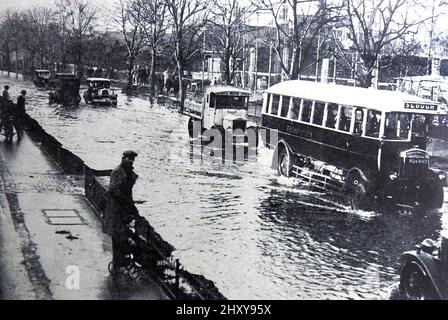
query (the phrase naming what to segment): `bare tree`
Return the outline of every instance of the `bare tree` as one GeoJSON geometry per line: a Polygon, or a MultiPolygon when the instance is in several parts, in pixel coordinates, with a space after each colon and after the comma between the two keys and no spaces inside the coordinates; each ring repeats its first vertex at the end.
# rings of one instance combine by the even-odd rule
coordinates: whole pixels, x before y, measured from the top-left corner
{"type": "Polygon", "coordinates": [[[356,68],[351,59],[346,59],[352,66],[359,79],[359,85],[363,87],[371,87],[374,76],[374,72],[378,65],[378,58],[381,53],[387,46],[391,45],[397,40],[411,34],[416,34],[419,26],[430,18],[430,16],[414,15],[416,10],[421,12],[423,8],[422,3],[410,0],[382,0],[374,1],[352,0],[345,0],[344,6],[346,19],[345,28],[347,28],[349,37],[357,54],[361,60],[361,68],[356,68]]]}
{"type": "Polygon", "coordinates": [[[315,44],[318,39],[318,48],[328,34],[327,30],[335,23],[341,19],[340,12],[342,6],[338,3],[330,3],[325,0],[261,0],[257,2],[259,10],[268,10],[272,15],[276,31],[274,36],[270,36],[268,40],[274,49],[281,68],[285,76],[290,79],[297,79],[306,67],[303,63],[306,57],[309,57],[315,44]]]}
{"type": "Polygon", "coordinates": [[[0,27],[2,32],[0,32],[0,39],[2,43],[2,51],[6,59],[7,68],[8,72],[12,71],[12,65],[11,61],[12,59],[12,55],[15,51],[15,56],[16,66],[15,68],[17,72],[19,68],[18,64],[19,62],[18,55],[19,57],[19,44],[16,40],[17,32],[19,30],[21,23],[21,13],[17,11],[7,10],[3,16],[1,22],[0,27]]]}
{"type": "Polygon", "coordinates": [[[127,82],[125,91],[129,93],[133,91],[133,84],[132,80],[133,72],[136,60],[139,54],[146,44],[146,40],[144,31],[141,22],[143,18],[143,12],[142,7],[138,4],[136,0],[120,0],[117,9],[115,21],[119,27],[120,31],[124,38],[125,45],[127,50],[127,82]]]}
{"type": "Polygon", "coordinates": [[[74,56],[79,69],[82,67],[83,44],[88,37],[92,36],[95,21],[97,18],[98,9],[87,0],[57,0],[56,6],[63,17],[63,27],[72,43],[74,56]]]}
{"type": "Polygon", "coordinates": [[[183,112],[185,96],[185,89],[182,80],[187,61],[200,50],[200,46],[198,44],[198,37],[202,28],[206,25],[206,18],[207,0],[166,0],[166,4],[170,15],[172,25],[173,49],[177,67],[179,86],[180,107],[179,112],[183,112]]]}
{"type": "Polygon", "coordinates": [[[167,27],[166,16],[167,18],[167,8],[165,4],[165,0],[137,0],[136,4],[141,11],[141,24],[142,30],[146,38],[146,43],[149,48],[151,56],[150,64],[149,85],[149,89],[150,99],[154,98],[154,94],[155,73],[157,52],[161,49],[162,42],[166,33],[167,27]]]}
{"type": "Polygon", "coordinates": [[[243,53],[246,48],[250,46],[254,39],[251,39],[247,36],[254,33],[254,29],[246,25],[246,20],[255,10],[255,6],[251,5],[242,6],[238,4],[238,0],[214,0],[213,7],[211,11],[212,17],[209,21],[213,28],[213,44],[215,49],[223,62],[223,76],[225,84],[230,84],[235,76],[237,64],[235,63],[237,58],[244,58],[243,53]]]}
{"type": "MultiPolygon", "coordinates": [[[[37,54],[38,56],[40,68],[46,68],[50,61],[54,62],[58,47],[57,45],[59,32],[57,31],[59,27],[55,18],[55,11],[51,9],[43,7],[37,7],[27,10],[25,13],[33,29],[33,33],[34,41],[32,41],[33,47],[32,45],[31,51],[33,51],[32,55],[37,54]]],[[[34,60],[33,65],[34,67],[34,60]]]]}

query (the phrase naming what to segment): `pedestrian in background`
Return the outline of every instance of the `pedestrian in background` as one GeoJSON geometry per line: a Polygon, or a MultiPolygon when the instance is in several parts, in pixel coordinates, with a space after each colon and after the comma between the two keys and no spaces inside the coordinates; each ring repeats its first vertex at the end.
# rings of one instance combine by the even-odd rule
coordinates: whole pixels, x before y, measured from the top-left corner
{"type": "Polygon", "coordinates": [[[21,90],[21,95],[17,98],[17,102],[16,106],[14,110],[14,126],[16,130],[18,136],[18,140],[22,140],[23,131],[24,119],[26,111],[25,107],[26,101],[26,90],[21,90]]]}
{"type": "Polygon", "coordinates": [[[2,96],[5,101],[11,101],[10,95],[9,92],[9,87],[10,86],[6,85],[5,84],[2,96]]]}
{"type": "Polygon", "coordinates": [[[105,224],[106,230],[112,237],[113,261],[113,268],[115,272],[121,269],[119,268],[125,267],[125,260],[126,256],[129,252],[128,237],[127,237],[129,225],[138,215],[138,211],[134,203],[132,190],[138,176],[133,170],[133,163],[138,153],[130,150],[123,153],[121,163],[112,171],[110,181],[107,199],[105,215],[105,224]]]}

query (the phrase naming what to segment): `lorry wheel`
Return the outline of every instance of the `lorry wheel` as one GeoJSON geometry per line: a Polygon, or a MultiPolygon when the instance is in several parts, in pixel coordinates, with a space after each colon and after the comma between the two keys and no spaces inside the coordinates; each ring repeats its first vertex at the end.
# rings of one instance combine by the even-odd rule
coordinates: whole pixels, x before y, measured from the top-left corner
{"type": "Polygon", "coordinates": [[[279,154],[278,161],[278,171],[279,175],[287,177],[291,177],[290,176],[292,169],[292,164],[290,156],[288,152],[283,148],[282,148],[279,154]]]}
{"type": "Polygon", "coordinates": [[[193,133],[194,123],[192,118],[190,118],[188,122],[188,131],[190,139],[194,138],[193,137],[193,133]]]}
{"type": "Polygon", "coordinates": [[[434,295],[434,291],[430,282],[428,278],[417,264],[413,262],[404,267],[400,277],[400,290],[406,300],[432,300],[438,298],[434,295]]]}
{"type": "MultiPolygon", "coordinates": [[[[255,148],[258,148],[259,139],[258,132],[258,128],[252,127],[251,127],[247,129],[247,136],[255,135],[255,148]]],[[[248,142],[250,143],[251,142],[248,138],[248,142]]],[[[251,147],[253,146],[248,146],[251,147]]]]}

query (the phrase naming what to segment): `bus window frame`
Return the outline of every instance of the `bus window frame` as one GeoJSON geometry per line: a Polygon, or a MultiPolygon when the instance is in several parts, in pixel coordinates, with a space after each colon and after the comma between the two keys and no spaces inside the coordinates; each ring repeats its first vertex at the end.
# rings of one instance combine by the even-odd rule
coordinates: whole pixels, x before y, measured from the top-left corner
{"type": "Polygon", "coordinates": [[[367,139],[376,140],[398,141],[403,142],[408,140],[396,140],[384,139],[385,123],[386,123],[385,118],[386,112],[381,111],[374,109],[351,105],[343,105],[331,102],[326,102],[302,98],[298,96],[288,96],[286,95],[269,93],[267,96],[266,109],[265,115],[282,119],[284,119],[298,123],[321,128],[328,130],[353,136],[362,137],[367,139]],[[373,111],[380,112],[381,117],[380,122],[379,132],[378,136],[374,137],[366,135],[367,127],[367,119],[369,111],[373,111]],[[341,116],[343,108],[352,108],[351,113],[350,111],[351,116],[346,118],[350,123],[349,131],[339,129],[341,116]],[[331,128],[327,127],[328,113],[330,104],[337,105],[338,107],[337,111],[335,128],[331,128]],[[315,106],[316,103],[324,104],[324,112],[322,122],[322,124],[313,123],[314,118],[315,106]],[[355,120],[355,112],[360,109],[362,110],[362,130],[361,134],[354,134],[355,120]],[[305,101],[311,101],[311,110],[310,121],[308,122],[302,120],[304,105],[305,101]],[[293,119],[291,115],[295,99],[299,99],[300,101],[298,119],[293,119]],[[288,111],[286,116],[281,116],[282,105],[284,98],[288,99],[289,97],[288,111]],[[278,96],[278,109],[276,114],[272,114],[272,109],[274,98],[274,96],[278,96]]]}

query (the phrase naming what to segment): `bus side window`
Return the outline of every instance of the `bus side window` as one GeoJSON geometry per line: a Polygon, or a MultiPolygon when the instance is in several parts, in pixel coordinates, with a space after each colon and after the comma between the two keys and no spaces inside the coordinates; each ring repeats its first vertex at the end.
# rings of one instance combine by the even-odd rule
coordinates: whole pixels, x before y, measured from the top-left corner
{"type": "Polygon", "coordinates": [[[289,111],[290,97],[284,96],[283,95],[281,110],[280,116],[283,117],[287,117],[288,111],[289,111]]]}
{"type": "Polygon", "coordinates": [[[361,135],[362,133],[363,114],[363,112],[362,108],[357,107],[355,111],[355,119],[354,130],[354,134],[361,135]]]}
{"type": "Polygon", "coordinates": [[[312,122],[313,124],[322,125],[324,113],[325,103],[320,102],[316,102],[314,106],[313,122],[312,122]]]}
{"type": "Polygon", "coordinates": [[[377,138],[379,138],[380,121],[381,117],[381,113],[376,111],[369,110],[367,115],[366,136],[377,138]]]}
{"type": "Polygon", "coordinates": [[[280,96],[278,95],[273,95],[272,98],[272,105],[271,114],[277,116],[279,107],[280,96]]]}
{"type": "Polygon", "coordinates": [[[301,100],[300,98],[292,98],[292,107],[290,117],[293,120],[298,120],[300,108],[301,100]]]}
{"type": "Polygon", "coordinates": [[[328,107],[327,119],[326,123],[326,127],[334,129],[336,128],[336,121],[338,110],[338,105],[336,104],[329,104],[328,107]]]}
{"type": "Polygon", "coordinates": [[[304,100],[303,103],[302,113],[301,117],[301,121],[308,122],[310,122],[311,119],[312,105],[313,102],[309,100],[304,100]]]}
{"type": "Polygon", "coordinates": [[[351,119],[352,113],[352,107],[346,106],[342,106],[341,109],[339,125],[339,130],[346,131],[344,132],[349,132],[350,130],[351,119]]]}
{"type": "Polygon", "coordinates": [[[388,113],[386,116],[385,135],[386,138],[389,139],[397,139],[397,114],[388,113]]]}

